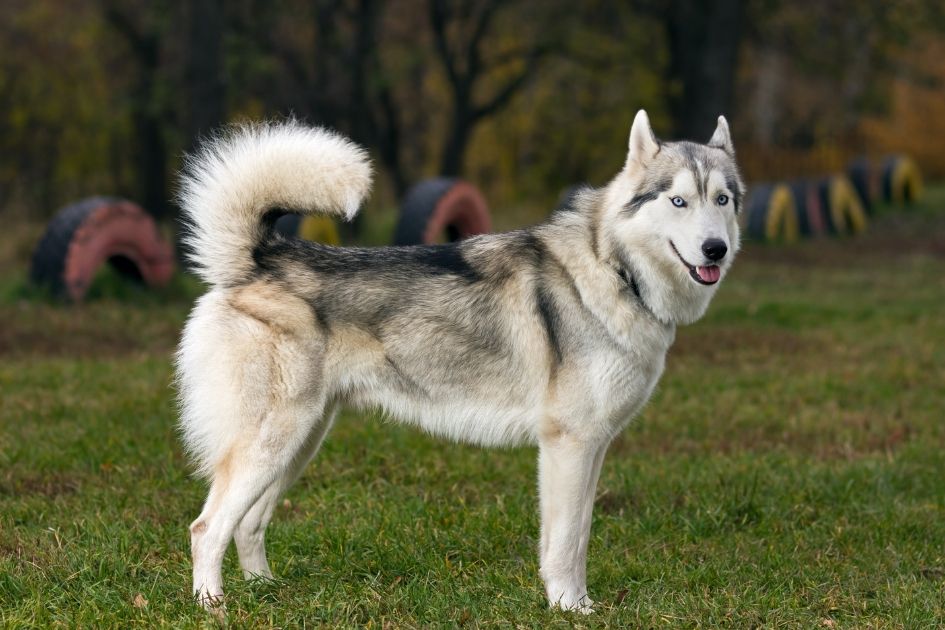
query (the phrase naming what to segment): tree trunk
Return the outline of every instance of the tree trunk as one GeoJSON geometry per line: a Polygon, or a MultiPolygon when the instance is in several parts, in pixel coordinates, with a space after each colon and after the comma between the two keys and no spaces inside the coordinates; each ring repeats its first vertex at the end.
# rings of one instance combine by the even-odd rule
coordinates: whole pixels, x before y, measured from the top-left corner
{"type": "Polygon", "coordinates": [[[669,75],[674,84],[669,103],[677,137],[706,142],[715,128],[717,117],[722,114],[729,116],[733,114],[735,78],[737,69],[737,57],[742,37],[743,3],[739,0],[675,0],[667,17],[670,56],[669,75]]]}
{"type": "Polygon", "coordinates": [[[136,105],[132,117],[137,185],[142,206],[157,220],[165,218],[170,207],[169,199],[170,195],[167,182],[167,151],[161,120],[143,109],[140,105],[136,105]]]}
{"type": "Polygon", "coordinates": [[[163,118],[155,102],[155,87],[158,83],[159,55],[156,38],[147,38],[136,51],[139,64],[139,78],[132,95],[132,135],[135,154],[137,188],[142,206],[157,220],[165,218],[170,208],[169,199],[170,195],[167,182],[167,150],[163,129],[163,118]]]}
{"type": "Polygon", "coordinates": [[[109,24],[126,40],[137,67],[137,79],[130,93],[132,132],[132,145],[135,151],[134,156],[137,199],[147,211],[159,220],[164,218],[170,206],[167,179],[167,150],[164,135],[164,113],[156,96],[159,92],[158,86],[160,82],[160,34],[154,31],[145,31],[135,24],[131,14],[123,11],[124,7],[110,1],[104,3],[104,15],[109,24]]]}
{"type": "Polygon", "coordinates": [[[469,99],[467,95],[460,93],[455,96],[449,131],[444,142],[441,157],[439,174],[446,176],[460,176],[463,170],[465,154],[475,122],[474,118],[468,109],[469,99]]]}
{"type": "Polygon", "coordinates": [[[201,135],[206,135],[225,121],[225,88],[222,45],[224,26],[224,9],[222,0],[193,0],[189,3],[187,55],[185,80],[189,101],[187,121],[188,146],[192,151],[201,135]]]}

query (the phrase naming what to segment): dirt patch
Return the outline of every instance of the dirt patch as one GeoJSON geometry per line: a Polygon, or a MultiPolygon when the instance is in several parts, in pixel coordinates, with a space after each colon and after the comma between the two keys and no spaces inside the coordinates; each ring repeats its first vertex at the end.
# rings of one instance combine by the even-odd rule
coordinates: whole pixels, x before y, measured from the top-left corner
{"type": "Polygon", "coordinates": [[[81,485],[78,479],[66,473],[40,473],[15,476],[9,471],[0,482],[0,496],[9,496],[13,497],[20,496],[37,495],[49,498],[72,495],[79,491],[81,485]]]}
{"type": "Polygon", "coordinates": [[[14,358],[35,357],[112,358],[143,354],[170,354],[176,345],[180,329],[180,322],[155,319],[142,312],[122,312],[76,307],[69,308],[25,301],[0,308],[0,357],[14,358]]]}
{"type": "Polygon", "coordinates": [[[741,326],[737,327],[728,327],[714,326],[710,328],[679,328],[676,340],[669,352],[670,358],[685,357],[699,357],[709,361],[732,356],[735,352],[742,353],[746,352],[766,356],[778,356],[794,354],[819,345],[815,339],[785,330],[763,330],[741,326]]]}
{"type": "Polygon", "coordinates": [[[874,221],[864,234],[852,237],[811,239],[787,246],[768,246],[748,242],[739,257],[739,263],[767,265],[774,264],[789,264],[794,267],[812,268],[817,267],[843,268],[860,265],[875,265],[879,261],[904,260],[920,257],[945,259],[945,240],[941,235],[945,227],[941,218],[924,216],[920,218],[906,213],[881,217],[874,221]]]}
{"type": "Polygon", "coordinates": [[[840,460],[851,461],[866,457],[892,456],[903,447],[916,440],[928,440],[930,436],[918,434],[910,423],[891,417],[876,418],[854,411],[823,415],[833,418],[828,424],[795,426],[786,415],[784,424],[730,428],[719,426],[719,430],[692,437],[684,436],[677,431],[653,427],[621,434],[612,442],[609,453],[627,456],[646,454],[696,456],[710,453],[729,456],[746,453],[789,452],[821,460],[840,460]]]}

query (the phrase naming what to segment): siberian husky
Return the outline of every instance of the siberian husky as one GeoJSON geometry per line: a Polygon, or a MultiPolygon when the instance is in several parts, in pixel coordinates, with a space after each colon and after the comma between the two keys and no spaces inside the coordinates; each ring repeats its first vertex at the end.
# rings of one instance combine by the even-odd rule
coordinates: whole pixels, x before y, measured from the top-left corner
{"type": "Polygon", "coordinates": [[[723,116],[707,145],[656,140],[644,110],[633,121],[626,164],[605,188],[582,190],[541,225],[512,232],[480,236],[452,244],[410,247],[340,248],[279,236],[272,229],[279,212],[320,213],[351,219],[370,189],[372,170],[364,150],[335,133],[290,122],[239,127],[212,140],[187,162],[180,197],[191,228],[188,242],[197,271],[211,289],[195,303],[176,356],[183,440],[211,487],[202,512],[190,527],[194,594],[210,609],[223,603],[221,565],[229,540],[235,540],[243,575],[271,577],[263,537],[277,501],[311,459],[330,430],[338,405],[381,409],[391,417],[448,439],[482,445],[537,444],[540,505],[540,571],[550,605],[588,613],[593,609],[586,585],[586,556],[596,484],[608,445],[646,403],[659,379],[677,326],[701,318],[739,248],[738,216],[744,192],[727,123],[723,116]]]}

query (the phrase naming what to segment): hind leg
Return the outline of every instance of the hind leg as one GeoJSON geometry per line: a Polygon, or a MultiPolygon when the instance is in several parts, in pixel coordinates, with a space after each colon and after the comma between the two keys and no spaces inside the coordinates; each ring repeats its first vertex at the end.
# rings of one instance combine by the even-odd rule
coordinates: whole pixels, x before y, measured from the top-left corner
{"type": "Polygon", "coordinates": [[[271,486],[288,475],[313,430],[313,412],[293,406],[269,413],[257,429],[242,435],[215,467],[209,495],[202,512],[190,527],[193,564],[193,587],[196,598],[206,607],[213,607],[220,603],[223,595],[221,566],[226,549],[239,524],[250,509],[266,492],[271,486]]]}
{"type": "Polygon", "coordinates": [[[336,414],[336,409],[325,414],[325,418],[318,424],[283,475],[274,481],[244,516],[237,527],[234,538],[241,568],[246,579],[257,577],[271,578],[272,574],[267,560],[265,546],[265,531],[271,519],[278,500],[298,477],[318,450],[334,421],[336,414]]]}

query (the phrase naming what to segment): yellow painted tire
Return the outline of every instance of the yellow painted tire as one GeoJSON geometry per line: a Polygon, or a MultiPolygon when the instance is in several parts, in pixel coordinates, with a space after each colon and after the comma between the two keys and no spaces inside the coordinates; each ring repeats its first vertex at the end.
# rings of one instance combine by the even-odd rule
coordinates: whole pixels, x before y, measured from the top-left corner
{"type": "Polygon", "coordinates": [[[848,178],[841,175],[828,177],[820,183],[820,194],[829,233],[841,235],[862,233],[866,228],[868,221],[864,207],[856,190],[848,178]]]}
{"type": "Polygon", "coordinates": [[[327,216],[313,215],[309,215],[302,219],[298,228],[298,236],[306,240],[320,243],[328,245],[338,246],[341,242],[337,227],[333,219],[327,216]]]}
{"type": "Polygon", "coordinates": [[[745,211],[745,226],[750,237],[762,241],[793,243],[797,241],[799,236],[799,227],[796,204],[793,193],[787,185],[779,184],[762,184],[753,187],[745,211]]]}
{"type": "Polygon", "coordinates": [[[884,200],[897,206],[910,205],[921,197],[923,185],[921,174],[915,162],[907,156],[896,155],[887,157],[884,162],[882,172],[882,187],[884,200]]]}

